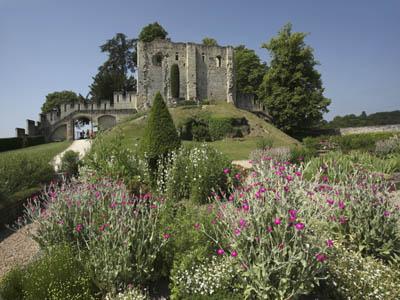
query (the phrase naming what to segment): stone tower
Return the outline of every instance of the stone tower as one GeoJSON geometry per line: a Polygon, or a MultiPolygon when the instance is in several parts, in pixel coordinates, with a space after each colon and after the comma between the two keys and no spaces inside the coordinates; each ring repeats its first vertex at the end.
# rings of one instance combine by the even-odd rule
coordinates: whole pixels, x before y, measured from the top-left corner
{"type": "Polygon", "coordinates": [[[179,69],[179,100],[222,100],[230,102],[235,102],[236,91],[235,86],[233,52],[233,47],[208,46],[192,43],[174,43],[169,40],[156,40],[152,42],[138,42],[137,49],[138,80],[137,91],[137,97],[138,109],[150,106],[155,94],[159,91],[167,102],[172,101],[170,82],[170,69],[173,64],[177,64],[179,69]]]}

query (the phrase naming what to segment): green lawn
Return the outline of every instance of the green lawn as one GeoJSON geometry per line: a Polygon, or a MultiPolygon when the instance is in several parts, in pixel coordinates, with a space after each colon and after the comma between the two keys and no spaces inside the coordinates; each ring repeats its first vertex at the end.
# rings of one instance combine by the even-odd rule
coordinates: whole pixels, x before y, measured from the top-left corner
{"type": "Polygon", "coordinates": [[[11,151],[1,152],[0,155],[0,208],[10,202],[22,199],[41,189],[42,184],[46,183],[53,178],[54,174],[53,167],[49,164],[54,156],[61,152],[69,146],[71,142],[65,141],[60,142],[44,144],[11,151]]]}
{"type": "MultiPolygon", "coordinates": [[[[190,106],[183,106],[169,109],[175,124],[177,126],[187,118],[193,116],[200,114],[208,114],[214,117],[230,117],[239,118],[244,117],[248,120],[251,130],[250,134],[242,138],[236,139],[229,138],[218,141],[208,143],[228,156],[231,160],[239,160],[248,159],[249,155],[252,150],[256,149],[257,141],[263,138],[268,138],[272,140],[275,147],[282,146],[291,146],[300,144],[298,141],[292,138],[270,124],[259,118],[255,115],[247,111],[238,109],[233,105],[225,102],[221,102],[214,105],[208,105],[200,107],[190,106]]],[[[127,147],[132,148],[139,142],[146,124],[146,116],[142,114],[134,116],[119,124],[105,135],[110,137],[118,133],[123,133],[123,142],[127,147]]],[[[197,142],[184,141],[184,144],[192,144],[197,142]]]]}

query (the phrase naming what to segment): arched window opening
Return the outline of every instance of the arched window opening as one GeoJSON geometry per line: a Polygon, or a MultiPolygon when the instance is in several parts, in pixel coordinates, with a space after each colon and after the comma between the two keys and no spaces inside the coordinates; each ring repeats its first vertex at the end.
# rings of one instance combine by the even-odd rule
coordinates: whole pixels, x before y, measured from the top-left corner
{"type": "Polygon", "coordinates": [[[206,54],[202,53],[202,61],[205,62],[205,55],[206,54]]]}
{"type": "Polygon", "coordinates": [[[217,67],[221,67],[221,64],[222,60],[221,56],[218,55],[216,58],[216,63],[217,67]]]}
{"type": "Polygon", "coordinates": [[[177,51],[175,54],[175,60],[179,60],[179,56],[177,51]]]}

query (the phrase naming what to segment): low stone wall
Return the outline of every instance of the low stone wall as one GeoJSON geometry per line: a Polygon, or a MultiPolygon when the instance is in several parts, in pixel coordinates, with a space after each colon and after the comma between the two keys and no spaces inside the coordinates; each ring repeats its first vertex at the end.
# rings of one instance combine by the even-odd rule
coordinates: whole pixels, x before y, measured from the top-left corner
{"type": "Polygon", "coordinates": [[[340,135],[359,134],[365,133],[382,132],[394,132],[399,131],[400,133],[400,124],[395,124],[393,125],[387,125],[375,126],[357,127],[341,128],[339,129],[340,133],[340,135]]]}

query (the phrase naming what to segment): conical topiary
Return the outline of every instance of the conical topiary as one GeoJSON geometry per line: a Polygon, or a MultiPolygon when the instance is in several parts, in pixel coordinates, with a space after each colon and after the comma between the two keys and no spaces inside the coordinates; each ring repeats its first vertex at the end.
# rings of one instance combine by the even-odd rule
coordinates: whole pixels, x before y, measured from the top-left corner
{"type": "Polygon", "coordinates": [[[180,147],[181,142],[171,116],[167,107],[160,93],[158,92],[155,97],[149,115],[146,127],[141,142],[140,148],[142,153],[145,153],[146,157],[148,160],[150,171],[155,172],[157,168],[157,161],[170,152],[180,147]]]}

